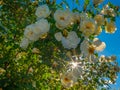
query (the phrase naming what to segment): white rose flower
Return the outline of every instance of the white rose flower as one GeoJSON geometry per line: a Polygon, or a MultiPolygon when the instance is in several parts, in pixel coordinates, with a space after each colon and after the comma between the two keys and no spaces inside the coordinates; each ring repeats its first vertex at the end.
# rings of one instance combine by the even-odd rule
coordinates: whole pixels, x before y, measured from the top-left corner
{"type": "Polygon", "coordinates": [[[104,22],[105,20],[103,15],[98,14],[98,15],[95,16],[94,19],[97,23],[98,26],[99,24],[99,26],[104,24],[104,22]]]}
{"type": "Polygon", "coordinates": [[[88,55],[93,55],[94,53],[94,51],[99,51],[97,52],[103,51],[106,46],[107,45],[103,42],[102,42],[97,38],[95,38],[92,43],[91,45],[88,40],[84,40],[81,44],[80,46],[81,54],[85,56],[86,57],[90,56],[88,55]]]}
{"type": "Polygon", "coordinates": [[[68,10],[56,10],[56,12],[54,14],[54,18],[56,22],[56,27],[60,29],[63,29],[67,27],[72,24],[73,24],[74,20],[73,13],[68,10]]]}
{"type": "Polygon", "coordinates": [[[37,41],[39,39],[39,35],[36,35],[34,30],[36,29],[35,24],[30,24],[32,25],[28,25],[25,29],[24,34],[25,37],[32,41],[37,41]]]}
{"type": "Polygon", "coordinates": [[[35,24],[35,28],[34,33],[37,34],[42,35],[48,32],[50,28],[50,25],[46,19],[42,19],[38,20],[35,24]]]}
{"type": "Polygon", "coordinates": [[[62,37],[63,37],[61,32],[57,32],[59,33],[55,33],[55,37],[57,41],[61,41],[62,37]]]}
{"type": "Polygon", "coordinates": [[[76,33],[77,32],[72,31],[70,32],[69,32],[67,37],[62,37],[62,45],[65,46],[63,47],[68,49],[75,48],[76,48],[80,41],[80,37],[79,39],[76,33]]]}
{"type": "Polygon", "coordinates": [[[20,47],[24,49],[26,49],[28,46],[30,42],[27,38],[23,38],[20,43],[20,47]]]}
{"type": "Polygon", "coordinates": [[[117,30],[116,26],[114,22],[107,22],[106,27],[105,25],[105,29],[106,33],[112,33],[110,34],[115,33],[116,29],[117,30]]]}
{"type": "Polygon", "coordinates": [[[68,72],[64,74],[61,76],[61,81],[62,85],[66,88],[72,87],[75,83],[76,81],[77,83],[77,78],[78,77],[74,76],[73,72],[68,72]]]}
{"type": "Polygon", "coordinates": [[[85,57],[89,57],[89,56],[94,54],[95,51],[99,51],[97,52],[103,51],[106,46],[106,44],[105,43],[100,41],[98,38],[95,38],[92,43],[91,45],[88,40],[84,40],[81,44],[80,46],[81,54],[85,56],[85,57]]]}
{"type": "Polygon", "coordinates": [[[95,33],[96,29],[96,24],[94,20],[90,19],[87,19],[83,21],[80,23],[80,32],[81,30],[83,34],[87,37],[88,37],[94,33],[95,33]]]}
{"type": "Polygon", "coordinates": [[[105,43],[100,41],[98,38],[94,38],[93,43],[95,47],[95,50],[98,51],[103,51],[105,49],[106,45],[105,43]]]}
{"type": "Polygon", "coordinates": [[[39,6],[36,11],[35,14],[38,18],[45,18],[49,16],[50,15],[50,11],[48,6],[45,4],[46,5],[39,6]]]}

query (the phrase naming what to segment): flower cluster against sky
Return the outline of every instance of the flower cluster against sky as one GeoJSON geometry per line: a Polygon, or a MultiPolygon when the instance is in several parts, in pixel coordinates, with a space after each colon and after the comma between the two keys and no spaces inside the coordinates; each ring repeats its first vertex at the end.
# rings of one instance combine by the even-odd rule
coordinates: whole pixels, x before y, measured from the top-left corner
{"type": "MultiPolygon", "coordinates": [[[[107,34],[104,32],[101,33],[98,37],[99,39],[105,42],[107,47],[105,48],[103,52],[100,52],[100,55],[106,55],[107,56],[112,55],[116,55],[117,57],[117,61],[120,66],[120,24],[119,26],[120,22],[120,17],[116,17],[116,22],[115,22],[117,29],[115,33],[113,34],[107,34]]],[[[71,9],[75,7],[77,7],[81,10],[82,9],[84,0],[79,0],[80,4],[80,6],[76,6],[75,3],[73,5],[72,0],[66,0],[68,1],[70,6],[71,6],[71,9]]],[[[104,0],[103,4],[107,4],[109,2],[114,3],[112,4],[116,5],[120,7],[120,0],[104,0]]],[[[120,88],[120,72],[118,75],[118,79],[117,79],[115,84],[113,85],[111,85],[113,89],[117,89],[120,88]]],[[[60,3],[61,1],[62,0],[57,0],[57,3],[60,3]]]]}

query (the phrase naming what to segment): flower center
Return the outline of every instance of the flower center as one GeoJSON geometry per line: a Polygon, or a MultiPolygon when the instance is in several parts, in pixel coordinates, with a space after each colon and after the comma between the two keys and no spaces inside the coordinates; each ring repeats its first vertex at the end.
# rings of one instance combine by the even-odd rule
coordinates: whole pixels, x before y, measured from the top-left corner
{"type": "Polygon", "coordinates": [[[63,34],[64,37],[67,37],[68,35],[68,31],[67,30],[63,30],[62,34],[63,34]]]}
{"type": "Polygon", "coordinates": [[[65,18],[64,17],[60,17],[60,20],[65,20],[65,18]]]}
{"type": "Polygon", "coordinates": [[[88,22],[86,25],[86,28],[89,29],[92,27],[92,23],[88,22]]]}
{"type": "Polygon", "coordinates": [[[92,45],[90,45],[88,49],[89,53],[89,54],[93,54],[95,50],[95,47],[92,45]]]}
{"type": "Polygon", "coordinates": [[[30,32],[29,31],[28,36],[30,36],[34,33],[32,32],[30,32]]]}
{"type": "Polygon", "coordinates": [[[65,82],[70,82],[70,78],[69,80],[66,76],[64,79],[65,82]]]}

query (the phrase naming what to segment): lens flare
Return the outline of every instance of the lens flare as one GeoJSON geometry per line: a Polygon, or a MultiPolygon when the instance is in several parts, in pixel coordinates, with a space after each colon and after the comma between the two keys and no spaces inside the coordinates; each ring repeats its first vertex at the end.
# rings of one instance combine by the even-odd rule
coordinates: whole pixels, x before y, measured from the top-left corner
{"type": "Polygon", "coordinates": [[[79,63],[77,62],[71,62],[70,64],[72,68],[76,68],[77,67],[79,63]]]}

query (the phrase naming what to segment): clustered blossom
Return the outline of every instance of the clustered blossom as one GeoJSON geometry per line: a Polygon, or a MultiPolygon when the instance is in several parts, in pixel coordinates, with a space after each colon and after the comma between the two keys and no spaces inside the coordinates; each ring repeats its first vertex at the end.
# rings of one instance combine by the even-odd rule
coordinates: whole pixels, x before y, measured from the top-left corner
{"type": "MultiPolygon", "coordinates": [[[[51,25],[55,28],[52,34],[53,34],[55,39],[60,42],[65,49],[70,50],[74,50],[79,48],[81,57],[85,59],[81,59],[80,57],[81,62],[82,60],[86,60],[88,61],[86,62],[91,64],[91,60],[94,62],[98,62],[96,61],[103,62],[108,62],[113,61],[117,58],[115,56],[107,57],[104,56],[96,57],[95,53],[96,53],[100,52],[104,50],[106,46],[106,44],[98,39],[97,36],[98,35],[102,32],[103,26],[105,27],[105,32],[108,33],[113,33],[116,31],[116,27],[114,22],[110,21],[111,22],[106,22],[105,14],[113,17],[116,15],[113,9],[111,8],[107,5],[104,7],[100,14],[97,14],[93,16],[88,16],[90,15],[86,12],[73,12],[68,9],[64,10],[58,9],[51,15],[51,12],[48,6],[45,4],[46,5],[42,5],[37,8],[35,14],[37,17],[37,21],[34,23],[27,26],[26,27],[24,31],[24,35],[21,41],[20,46],[21,48],[26,49],[31,42],[34,42],[38,40],[44,36],[42,35],[46,35],[46,33],[50,32],[50,25],[51,25]],[[51,21],[48,22],[47,17],[49,17],[50,14],[50,18],[53,18],[54,20],[55,22],[50,23],[51,21]],[[76,25],[75,30],[74,27],[73,29],[74,25],[76,25]],[[64,36],[64,32],[68,34],[65,34],[64,36]],[[92,37],[93,37],[93,39],[89,38],[92,37]],[[56,29],[57,27],[57,31],[56,29]]],[[[68,72],[64,73],[61,77],[61,82],[64,87],[69,88],[67,87],[72,87],[77,81],[79,74],[82,74],[82,71],[83,69],[89,72],[92,66],[86,67],[86,63],[84,62],[82,66],[75,62],[76,63],[70,63],[74,66],[70,68],[75,69],[71,71],[73,72],[68,72]],[[81,69],[80,73],[78,69],[81,69]],[[81,67],[79,68],[78,67],[79,65],[81,67]]],[[[103,2],[103,0],[93,0],[93,4],[96,6],[103,2]]],[[[31,53],[40,54],[40,52],[38,48],[33,48],[31,53]]],[[[54,63],[55,65],[53,66],[57,66],[56,62],[54,63]]],[[[95,74],[97,72],[94,68],[95,72],[94,70],[95,74]]]]}
{"type": "Polygon", "coordinates": [[[116,56],[112,55],[113,56],[107,56],[101,55],[99,59],[99,62],[112,62],[116,60],[116,56]]]}
{"type": "Polygon", "coordinates": [[[116,16],[116,14],[113,8],[110,8],[109,5],[105,5],[102,11],[101,10],[101,14],[106,15],[108,15],[114,17],[116,16]]]}
{"type": "Polygon", "coordinates": [[[20,46],[21,48],[26,49],[28,47],[29,43],[37,41],[41,36],[42,38],[42,35],[46,34],[49,30],[50,29],[50,25],[48,21],[46,21],[48,20],[43,18],[46,18],[50,13],[49,9],[47,5],[43,5],[39,7],[38,7],[36,11],[36,15],[41,19],[39,19],[33,24],[29,24],[31,25],[26,26],[24,33],[24,37],[21,41],[20,46]]]}
{"type": "MultiPolygon", "coordinates": [[[[81,32],[82,32],[85,37],[88,37],[93,34],[98,35],[102,32],[102,30],[101,26],[104,25],[104,20],[105,22],[104,16],[99,14],[94,17],[94,19],[88,17],[87,13],[81,12],[83,13],[74,12],[76,13],[74,13],[67,9],[65,10],[58,10],[60,9],[56,10],[54,14],[54,18],[56,22],[56,27],[62,30],[70,26],[76,22],[76,21],[80,23],[80,28],[79,28],[81,32]]],[[[50,15],[50,11],[48,6],[46,5],[41,5],[43,6],[39,6],[36,11],[35,14],[38,18],[42,18],[33,24],[29,25],[25,28],[24,37],[21,42],[20,46],[24,48],[28,48],[27,47],[31,41],[32,42],[37,41],[41,36],[49,31],[50,27],[50,25],[46,19],[43,19],[50,15]]],[[[80,39],[75,31],[70,31],[66,37],[62,35],[62,33],[61,32],[55,33],[55,37],[57,41],[61,41],[64,48],[69,49],[75,49],[78,45],[80,41],[80,39]]],[[[104,42],[100,42],[98,39],[94,39],[93,42],[94,43],[90,45],[88,41],[86,40],[83,41],[80,46],[81,52],[86,56],[88,56],[88,54],[93,54],[95,50],[96,51],[102,51],[105,47],[106,46],[104,42]]],[[[114,23],[112,22],[109,23],[108,22],[105,28],[105,29],[107,33],[111,33],[115,32],[116,29],[114,23]]],[[[108,9],[108,6],[107,6],[103,8],[104,10],[100,11],[105,15],[106,15],[105,10],[108,9]]],[[[98,2],[97,0],[93,0],[94,4],[98,4],[102,2],[104,0],[102,0],[98,2]]]]}
{"type": "Polygon", "coordinates": [[[25,29],[24,33],[24,37],[21,42],[20,46],[25,49],[25,47],[26,49],[30,42],[32,42],[37,41],[41,36],[49,31],[50,27],[50,25],[46,19],[41,19],[36,22],[35,23],[35,24],[28,25],[25,29]]]}

